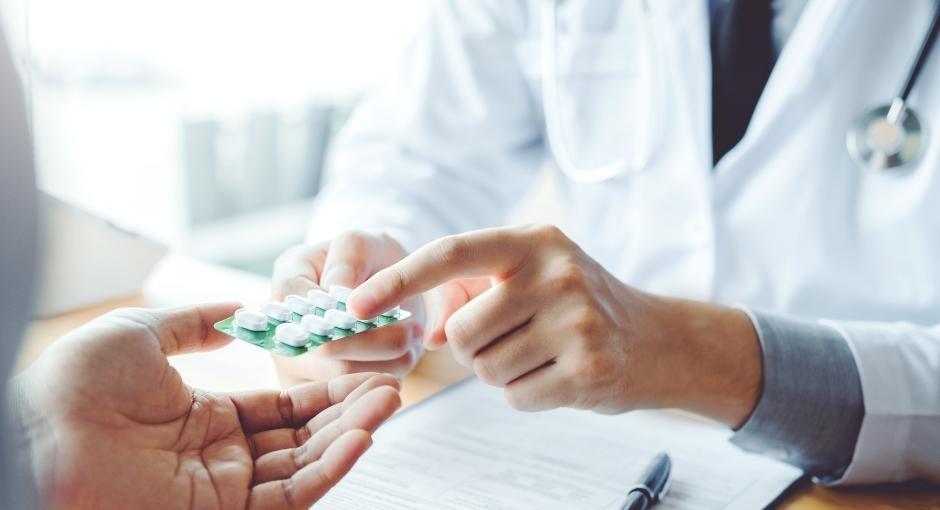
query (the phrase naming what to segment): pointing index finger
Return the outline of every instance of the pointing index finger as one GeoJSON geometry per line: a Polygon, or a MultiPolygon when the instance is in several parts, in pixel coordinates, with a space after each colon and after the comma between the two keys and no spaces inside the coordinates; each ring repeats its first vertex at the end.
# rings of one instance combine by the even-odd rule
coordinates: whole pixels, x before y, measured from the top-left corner
{"type": "Polygon", "coordinates": [[[351,313],[361,318],[374,316],[397,305],[408,298],[426,291],[457,278],[485,276],[495,276],[512,273],[528,256],[530,246],[511,229],[498,228],[475,231],[442,238],[427,244],[397,263],[380,271],[352,292],[347,303],[351,313]]]}

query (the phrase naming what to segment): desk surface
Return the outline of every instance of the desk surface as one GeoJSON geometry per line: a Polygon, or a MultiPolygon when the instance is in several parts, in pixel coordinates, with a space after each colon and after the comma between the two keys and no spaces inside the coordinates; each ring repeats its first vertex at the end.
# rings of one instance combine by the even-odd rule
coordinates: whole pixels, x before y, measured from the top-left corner
{"type": "MultiPolygon", "coordinates": [[[[853,509],[920,510],[940,507],[940,488],[922,484],[903,484],[834,490],[826,489],[807,482],[803,482],[792,489],[777,508],[781,510],[810,510],[853,509]]],[[[139,306],[143,301],[139,298],[130,298],[125,300],[105,304],[53,318],[35,321],[30,325],[18,364],[18,370],[22,370],[34,361],[54,340],[68,331],[89,320],[114,308],[125,306],[139,306]]],[[[454,383],[468,375],[465,371],[458,369],[446,353],[439,352],[426,357],[413,373],[406,377],[402,391],[403,406],[409,406],[454,383]]]]}

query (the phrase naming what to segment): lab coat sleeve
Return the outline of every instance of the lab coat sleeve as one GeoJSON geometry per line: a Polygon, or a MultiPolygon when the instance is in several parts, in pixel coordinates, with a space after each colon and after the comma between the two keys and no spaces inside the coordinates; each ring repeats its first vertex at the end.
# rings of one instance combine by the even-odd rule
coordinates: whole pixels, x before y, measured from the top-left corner
{"type": "Polygon", "coordinates": [[[421,30],[390,77],[362,100],[334,144],[329,183],[316,200],[308,240],[326,240],[347,229],[387,232],[411,250],[442,235],[502,224],[537,173],[543,158],[541,120],[514,51],[517,37],[524,29],[526,16],[521,3],[501,0],[467,2],[434,0],[427,25],[421,30]]]}
{"type": "Polygon", "coordinates": [[[844,322],[826,321],[843,335],[852,351],[857,364],[864,398],[865,412],[853,458],[841,479],[833,482],[840,484],[890,482],[921,478],[940,483],[940,326],[926,327],[904,323],[844,322]]]}
{"type": "Polygon", "coordinates": [[[835,485],[890,482],[919,478],[940,482],[940,327],[926,327],[905,323],[880,323],[828,320],[810,321],[750,310],[750,314],[760,336],[765,369],[763,392],[753,414],[732,440],[743,448],[776,456],[807,470],[818,482],[835,485]]]}

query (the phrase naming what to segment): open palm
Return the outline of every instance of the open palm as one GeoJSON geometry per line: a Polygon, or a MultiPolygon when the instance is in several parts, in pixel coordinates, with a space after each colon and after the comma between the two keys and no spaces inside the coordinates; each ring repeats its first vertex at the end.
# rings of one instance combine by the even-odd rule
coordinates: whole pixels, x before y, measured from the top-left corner
{"type": "Polygon", "coordinates": [[[33,456],[43,496],[50,504],[72,508],[141,508],[272,509],[307,508],[339,480],[371,444],[370,433],[400,405],[395,378],[387,375],[355,374],[299,386],[283,391],[262,391],[231,394],[208,392],[188,387],[165,359],[169,355],[219,348],[229,341],[210,325],[233,312],[235,305],[213,305],[170,310],[122,310],[102,317],[59,340],[23,377],[20,386],[30,409],[24,413],[33,446],[33,456]]]}

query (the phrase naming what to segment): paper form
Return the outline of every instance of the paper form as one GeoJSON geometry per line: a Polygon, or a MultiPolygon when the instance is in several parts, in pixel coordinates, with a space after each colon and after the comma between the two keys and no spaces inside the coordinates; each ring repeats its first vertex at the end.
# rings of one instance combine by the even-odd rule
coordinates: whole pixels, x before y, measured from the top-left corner
{"type": "Polygon", "coordinates": [[[392,509],[444,510],[473,509],[615,510],[655,454],[665,449],[673,458],[673,470],[668,494],[654,510],[760,509],[768,505],[802,474],[792,466],[741,451],[727,441],[732,432],[719,425],[667,411],[637,411],[613,417],[566,409],[537,413],[516,412],[505,403],[502,391],[474,380],[451,389],[399,415],[376,432],[374,445],[347,477],[313,508],[337,510],[392,509]]]}

